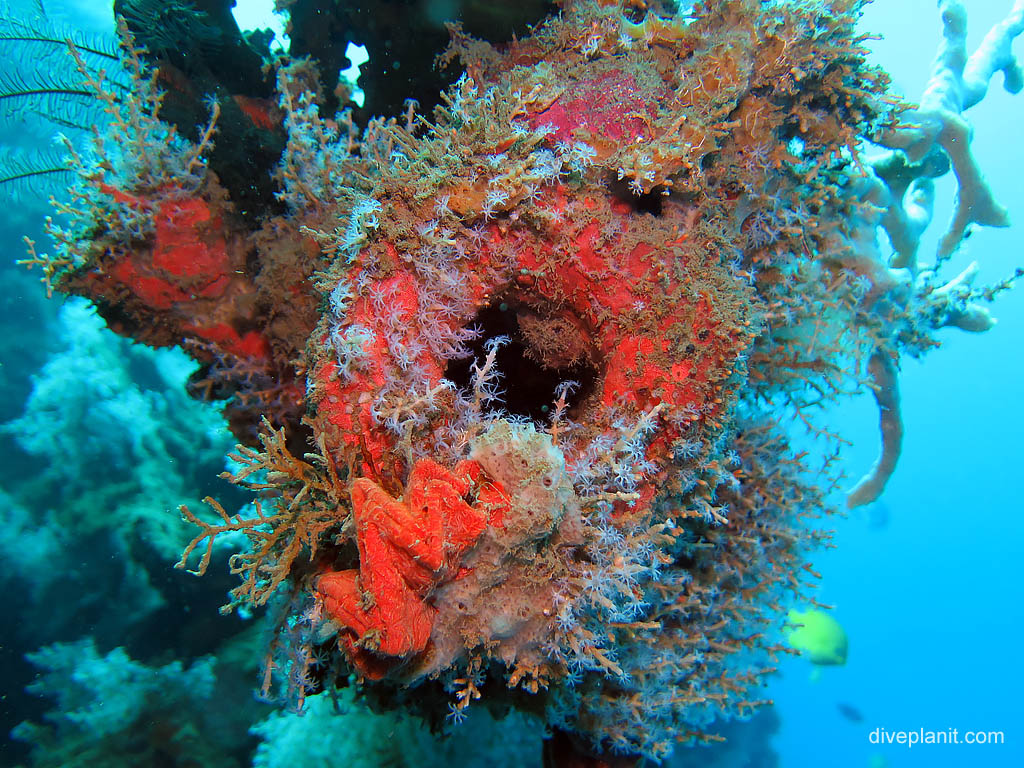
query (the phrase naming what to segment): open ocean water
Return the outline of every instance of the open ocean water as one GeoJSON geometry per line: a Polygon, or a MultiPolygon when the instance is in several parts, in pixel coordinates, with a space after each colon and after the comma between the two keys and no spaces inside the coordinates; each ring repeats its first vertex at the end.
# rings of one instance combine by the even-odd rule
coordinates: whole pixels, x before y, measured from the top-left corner
{"type": "MultiPolygon", "coordinates": [[[[1000,323],[988,334],[970,335],[944,331],[941,349],[919,361],[904,361],[901,378],[905,441],[899,467],[881,499],[887,524],[872,526],[871,512],[857,512],[836,524],[836,549],[815,559],[823,571],[822,601],[833,605],[850,638],[850,658],[844,667],[827,669],[815,683],[798,659],[787,664],[774,695],[783,723],[777,742],[783,767],[802,768],[821,765],[864,766],[877,754],[891,766],[1024,765],[1024,709],[1017,698],[1024,685],[1024,669],[1016,662],[1024,620],[1018,541],[1024,533],[1024,505],[1019,487],[1024,383],[1024,302],[1010,293],[993,310],[1000,323]],[[873,730],[1002,731],[1005,744],[981,746],[880,746],[869,743],[873,730]],[[839,710],[841,702],[854,706],[864,719],[854,723],[839,710]]],[[[1021,184],[1023,102],[1003,91],[997,77],[984,102],[969,114],[975,129],[973,147],[997,195],[1010,210],[1014,225],[1007,229],[978,229],[955,259],[963,266],[977,259],[984,281],[1012,271],[1024,255],[1024,188],[1021,184]]],[[[938,30],[933,3],[924,0],[878,1],[867,8],[863,27],[884,36],[872,48],[902,93],[916,99],[927,80],[938,30]]],[[[855,443],[844,456],[852,478],[872,463],[876,444],[874,407],[867,397],[838,409],[837,425],[855,443]]],[[[968,5],[970,38],[976,41],[1007,11],[1009,3],[972,0],[968,5]]],[[[921,251],[928,253],[951,209],[953,189],[950,177],[940,180],[934,223],[921,251]]]]}

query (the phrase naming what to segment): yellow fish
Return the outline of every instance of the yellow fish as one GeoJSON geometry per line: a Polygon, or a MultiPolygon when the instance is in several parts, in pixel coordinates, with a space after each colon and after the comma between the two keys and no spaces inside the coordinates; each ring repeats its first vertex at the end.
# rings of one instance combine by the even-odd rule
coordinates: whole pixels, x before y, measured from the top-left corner
{"type": "Polygon", "coordinates": [[[790,646],[800,651],[814,664],[823,666],[830,665],[842,665],[846,662],[848,650],[848,638],[842,627],[829,613],[813,608],[806,611],[790,610],[787,617],[788,624],[792,626],[786,634],[786,639],[790,646]]]}

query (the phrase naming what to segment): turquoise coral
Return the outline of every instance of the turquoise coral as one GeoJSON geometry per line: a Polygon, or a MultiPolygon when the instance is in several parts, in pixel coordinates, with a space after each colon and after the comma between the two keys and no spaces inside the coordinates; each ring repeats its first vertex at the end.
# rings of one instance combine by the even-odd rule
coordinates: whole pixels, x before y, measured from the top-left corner
{"type": "Polygon", "coordinates": [[[178,759],[225,759],[194,728],[195,714],[213,694],[215,681],[213,660],[204,657],[186,668],[178,660],[162,667],[150,667],[131,659],[122,647],[101,655],[90,638],[74,642],[52,644],[29,655],[29,659],[40,671],[38,679],[29,686],[29,691],[54,698],[59,706],[47,715],[47,724],[24,722],[15,729],[13,736],[32,745],[33,766],[79,766],[149,764],[178,759]]]}

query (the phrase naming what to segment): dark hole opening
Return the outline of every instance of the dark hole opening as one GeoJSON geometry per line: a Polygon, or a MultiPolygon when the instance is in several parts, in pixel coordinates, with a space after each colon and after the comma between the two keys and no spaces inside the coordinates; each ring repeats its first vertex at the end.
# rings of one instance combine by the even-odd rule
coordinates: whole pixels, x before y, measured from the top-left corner
{"type": "Polygon", "coordinates": [[[541,365],[530,353],[534,352],[520,329],[517,309],[525,308],[511,299],[499,299],[479,311],[472,323],[482,329],[482,335],[470,346],[471,357],[449,361],[444,376],[465,392],[472,389],[471,365],[475,361],[482,362],[486,357],[485,343],[496,336],[508,336],[511,342],[499,348],[495,363],[502,376],[501,387],[503,394],[502,401],[490,404],[486,411],[493,415],[501,410],[542,423],[549,421],[556,398],[556,390],[562,382],[573,381],[579,384],[567,397],[569,417],[574,417],[579,406],[594,390],[598,375],[596,368],[588,358],[572,364],[554,368],[541,365]]]}
{"type": "Polygon", "coordinates": [[[628,181],[624,179],[617,179],[613,177],[609,179],[609,187],[612,194],[619,201],[629,204],[635,213],[646,213],[658,217],[662,216],[663,203],[668,196],[664,194],[666,188],[660,185],[641,195],[635,194],[630,187],[628,181]]]}

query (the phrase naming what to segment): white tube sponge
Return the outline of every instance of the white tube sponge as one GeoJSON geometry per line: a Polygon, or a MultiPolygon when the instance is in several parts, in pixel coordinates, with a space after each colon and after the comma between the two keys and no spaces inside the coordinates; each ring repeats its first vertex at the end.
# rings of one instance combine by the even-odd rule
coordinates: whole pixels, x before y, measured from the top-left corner
{"type": "Polygon", "coordinates": [[[1012,41],[1024,31],[1024,0],[1016,0],[1012,10],[1004,20],[992,27],[975,52],[968,60],[964,66],[961,85],[962,93],[961,111],[968,109],[981,101],[985,96],[989,82],[996,72],[1002,72],[1004,79],[1004,88],[1010,93],[1015,94],[1021,91],[1024,86],[1024,70],[1012,51],[1012,41]]]}
{"type": "Polygon", "coordinates": [[[966,50],[967,13],[960,0],[938,0],[944,27],[944,38],[937,53],[931,76],[915,114],[917,123],[897,129],[881,139],[883,144],[894,149],[902,149],[912,163],[923,159],[937,142],[949,156],[958,182],[956,207],[951,221],[939,244],[938,257],[943,260],[955,251],[971,222],[989,226],[1009,226],[1008,211],[997,202],[970,150],[972,128],[962,113],[979,102],[985,95],[989,81],[997,71],[1004,73],[1004,87],[1011,93],[1017,93],[1024,84],[1024,73],[1011,48],[1013,40],[1024,31],[1024,0],[1016,0],[1012,9],[1005,19],[991,29],[972,56],[968,58],[966,50]]]}

